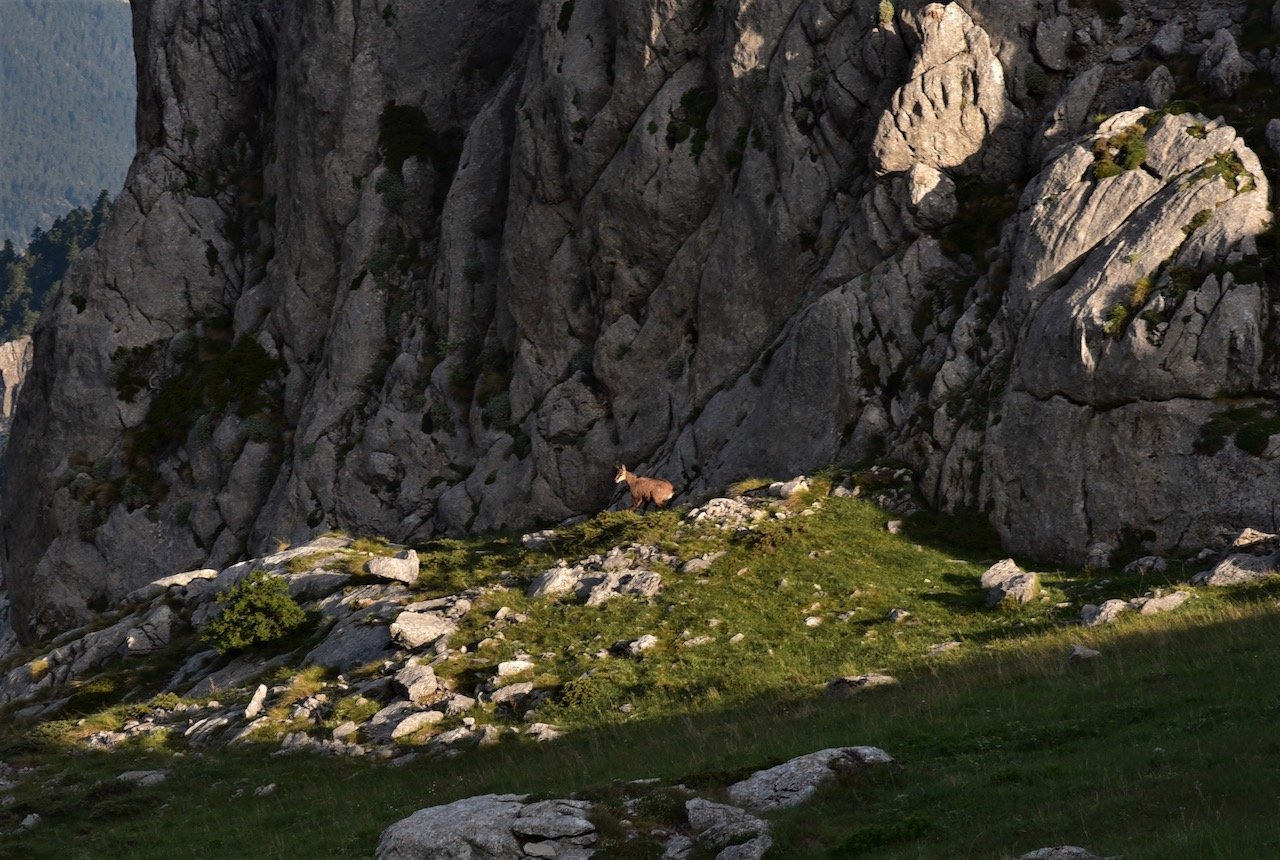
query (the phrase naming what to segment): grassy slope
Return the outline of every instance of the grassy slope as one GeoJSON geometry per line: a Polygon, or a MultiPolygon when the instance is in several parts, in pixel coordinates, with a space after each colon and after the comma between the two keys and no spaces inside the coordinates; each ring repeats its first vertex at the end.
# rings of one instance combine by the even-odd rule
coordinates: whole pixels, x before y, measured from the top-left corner
{"type": "MultiPolygon", "coordinates": [[[[40,779],[26,781],[0,826],[9,829],[30,810],[46,819],[35,831],[0,843],[0,852],[23,856],[369,856],[383,827],[417,808],[488,791],[563,793],[620,780],[659,776],[714,790],[749,770],[829,745],[872,744],[890,750],[904,767],[888,782],[835,786],[814,803],[779,819],[777,856],[998,857],[1064,841],[1132,857],[1266,856],[1280,850],[1278,746],[1271,731],[1279,705],[1274,594],[1264,589],[1203,594],[1169,616],[1126,619],[1112,628],[1088,632],[1069,625],[1083,602],[1141,593],[1150,583],[1094,581],[1076,573],[1046,575],[1047,600],[1015,612],[984,610],[976,579],[982,547],[947,551],[942,520],[919,521],[905,538],[886,534],[883,514],[862,502],[830,499],[816,516],[789,520],[764,541],[734,545],[707,575],[667,575],[667,590],[652,604],[621,598],[599,609],[524,600],[516,590],[484,597],[470,618],[482,620],[503,604],[531,614],[493,653],[460,658],[452,671],[486,673],[521,647],[538,656],[537,679],[561,692],[539,717],[576,730],[557,743],[537,746],[513,740],[448,761],[422,760],[401,768],[309,757],[270,759],[262,751],[171,754],[139,750],[110,754],[59,752],[11,737],[5,760],[39,768],[40,779]],[[903,684],[845,700],[824,699],[817,688],[836,674],[891,671],[903,684]],[[603,645],[654,631],[664,643],[641,661],[591,658],[603,645]],[[148,766],[170,766],[174,776],[159,788],[124,788],[109,780],[122,770],[148,766]],[[1063,656],[1073,641],[1095,645],[1104,657],[1069,670],[1063,656]],[[695,649],[674,645],[685,629],[716,640],[695,649]],[[965,644],[942,657],[926,658],[928,646],[956,638],[965,644]],[[893,608],[909,609],[919,624],[893,625],[883,618],[893,608]],[[252,788],[272,781],[280,786],[273,795],[255,799],[252,788]],[[816,629],[802,623],[809,614],[825,618],[816,629]],[[562,687],[594,667],[589,679],[562,687]]],[[[521,556],[510,541],[437,544],[423,561],[438,591],[456,587],[459,579],[498,579],[504,569],[525,577],[551,556],[521,556]]],[[[557,550],[567,556],[623,540],[674,537],[675,515],[606,514],[573,532],[557,550]]],[[[478,640],[488,632],[475,620],[456,641],[478,640]]],[[[716,539],[690,533],[682,541],[710,549],[716,539]]],[[[972,532],[952,528],[952,537],[972,544],[972,532]]]]}

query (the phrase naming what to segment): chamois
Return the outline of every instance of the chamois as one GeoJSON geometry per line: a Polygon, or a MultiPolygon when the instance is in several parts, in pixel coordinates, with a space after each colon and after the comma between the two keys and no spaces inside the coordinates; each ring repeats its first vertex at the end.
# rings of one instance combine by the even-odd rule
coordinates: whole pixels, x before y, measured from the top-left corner
{"type": "Polygon", "coordinates": [[[632,500],[631,510],[635,510],[645,503],[651,503],[660,508],[665,506],[675,494],[675,488],[671,483],[660,479],[639,476],[628,471],[624,465],[619,464],[615,484],[624,482],[628,484],[632,500]]]}

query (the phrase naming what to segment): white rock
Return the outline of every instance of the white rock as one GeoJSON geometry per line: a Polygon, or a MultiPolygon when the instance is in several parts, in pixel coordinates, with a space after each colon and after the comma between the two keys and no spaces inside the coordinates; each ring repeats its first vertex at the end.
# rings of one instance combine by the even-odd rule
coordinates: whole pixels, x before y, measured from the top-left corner
{"type": "Polygon", "coordinates": [[[393,557],[375,557],[366,562],[365,571],[372,576],[382,579],[413,585],[417,581],[419,574],[419,560],[415,550],[406,550],[393,557]]]}
{"type": "Polygon", "coordinates": [[[255,691],[249,703],[244,710],[244,718],[247,720],[253,720],[261,713],[269,690],[265,684],[260,684],[255,691]]]}

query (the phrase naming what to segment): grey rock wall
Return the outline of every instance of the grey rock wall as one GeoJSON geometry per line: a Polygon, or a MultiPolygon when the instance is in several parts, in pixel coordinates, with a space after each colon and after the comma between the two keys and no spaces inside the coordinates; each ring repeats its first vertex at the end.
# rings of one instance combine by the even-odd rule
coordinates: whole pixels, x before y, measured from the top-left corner
{"type": "MultiPolygon", "coordinates": [[[[747,475],[790,476],[829,462],[885,456],[911,464],[932,504],[988,510],[1012,551],[1076,560],[1090,543],[1143,534],[1154,550],[1204,542],[1204,511],[1228,525],[1272,525],[1268,449],[1217,431],[1234,422],[1265,429],[1271,380],[1270,307],[1255,244],[1270,222],[1266,176],[1236,132],[1194,116],[1120,115],[1093,131],[1087,117],[1141,98],[1140,62],[1100,66],[1121,43],[1142,46],[1173,13],[1118,30],[1073,11],[1068,72],[1039,67],[1031,42],[1065,32],[1054,3],[933,4],[830,0],[706,4],[700,0],[613,0],[288,4],[264,0],[151,0],[134,3],[140,69],[139,154],[111,225],[74,268],[35,335],[35,365],[16,420],[0,523],[12,625],[27,638],[71,625],[97,606],[172,570],[214,565],[336,527],[412,541],[440,532],[527,526],[609,506],[615,461],[670,480],[691,500],[747,475]],[[1148,154],[1132,169],[1098,179],[1095,147],[1138,126],[1148,154]]],[[[1124,163],[1123,141],[1096,150],[1124,163]]]]}

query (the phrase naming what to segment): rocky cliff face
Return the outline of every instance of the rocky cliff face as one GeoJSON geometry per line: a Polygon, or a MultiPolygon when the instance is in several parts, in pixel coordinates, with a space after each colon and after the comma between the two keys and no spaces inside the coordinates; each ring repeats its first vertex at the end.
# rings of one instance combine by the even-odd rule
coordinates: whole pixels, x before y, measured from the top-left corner
{"type": "Polygon", "coordinates": [[[1270,54],[1241,52],[1235,41],[1257,10],[1243,3],[1136,2],[1119,22],[1050,2],[920,4],[849,0],[708,3],[701,0],[601,0],[295,4],[241,0],[147,0],[133,4],[140,67],[139,153],[110,228],[74,268],[36,334],[36,363],[15,426],[3,506],[4,570],[21,636],[54,631],[150,579],[339,527],[413,541],[437,532],[523,526],[609,505],[615,460],[670,478],[689,499],[749,474],[789,475],[830,462],[885,457],[911,464],[930,503],[987,511],[1013,551],[1080,562],[1091,545],[1137,541],[1163,551],[1206,544],[1219,526],[1276,526],[1275,374],[1267,178],[1255,148],[1265,122],[1241,130],[1167,102],[1176,94],[1208,97],[1264,78],[1270,54]]]}

